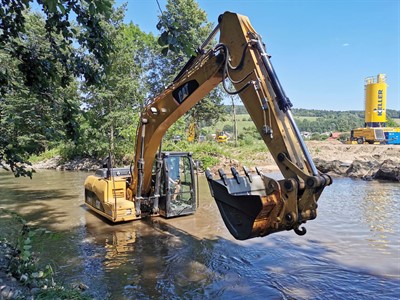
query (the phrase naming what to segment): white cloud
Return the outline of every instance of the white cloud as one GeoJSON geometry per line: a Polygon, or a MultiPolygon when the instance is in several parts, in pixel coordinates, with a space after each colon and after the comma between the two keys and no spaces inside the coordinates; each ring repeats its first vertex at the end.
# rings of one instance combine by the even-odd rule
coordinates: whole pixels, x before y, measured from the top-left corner
{"type": "Polygon", "coordinates": [[[344,43],[343,42],[342,47],[347,47],[351,45],[348,43],[344,43]]]}

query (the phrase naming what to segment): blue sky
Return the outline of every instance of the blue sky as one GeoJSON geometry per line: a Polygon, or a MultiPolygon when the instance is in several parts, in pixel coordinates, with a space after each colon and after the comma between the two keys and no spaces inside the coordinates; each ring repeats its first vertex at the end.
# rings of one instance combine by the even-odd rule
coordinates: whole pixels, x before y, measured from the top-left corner
{"type": "MultiPolygon", "coordinates": [[[[248,16],[255,30],[262,35],[264,43],[266,43],[268,53],[272,55],[272,62],[284,89],[296,108],[335,110],[364,110],[364,78],[382,73],[386,74],[388,83],[387,108],[400,110],[400,0],[310,0],[306,1],[274,0],[219,0],[198,0],[199,6],[207,13],[209,22],[216,23],[219,15],[225,11],[231,11],[248,16]]],[[[156,27],[159,11],[156,0],[130,0],[128,1],[117,1],[117,4],[127,2],[126,22],[137,24],[143,31],[158,34],[156,27]]],[[[165,8],[166,0],[159,0],[161,7],[165,8]]]]}

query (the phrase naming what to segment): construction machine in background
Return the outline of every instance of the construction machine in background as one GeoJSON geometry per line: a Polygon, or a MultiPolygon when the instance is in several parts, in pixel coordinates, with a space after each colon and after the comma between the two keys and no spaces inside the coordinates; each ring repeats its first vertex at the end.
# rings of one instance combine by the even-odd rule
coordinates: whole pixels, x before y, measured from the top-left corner
{"type": "Polygon", "coordinates": [[[217,131],[215,139],[218,143],[223,143],[227,142],[228,138],[228,135],[223,131],[217,131]]]}
{"type": "Polygon", "coordinates": [[[168,128],[221,82],[227,94],[239,94],[259,133],[279,167],[284,179],[278,180],[269,177],[259,169],[253,173],[246,168],[242,170],[231,169],[231,175],[225,174],[224,170],[220,169],[216,178],[207,170],[206,175],[211,193],[215,200],[224,222],[231,234],[237,239],[243,240],[285,230],[293,230],[301,236],[307,232],[301,225],[317,216],[317,202],[324,188],[332,182],[330,176],[320,173],[316,168],[291,114],[291,103],[287,97],[278,79],[260,36],[252,27],[247,17],[226,11],[219,19],[219,23],[208,38],[197,50],[197,55],[190,59],[172,83],[163,92],[148,103],[142,112],[137,132],[134,161],[131,168],[118,169],[109,167],[98,171],[95,175],[88,177],[85,183],[85,203],[90,208],[113,222],[136,220],[148,216],[175,217],[195,213],[198,197],[194,172],[195,166],[191,153],[163,152],[161,148],[162,139],[168,128]],[[219,30],[219,42],[214,48],[208,48],[219,30]],[[229,90],[226,81],[230,81],[235,89],[229,90]]]}
{"type": "Polygon", "coordinates": [[[359,144],[363,144],[365,143],[372,144],[376,143],[380,144],[385,142],[385,139],[384,128],[376,127],[378,128],[371,127],[369,128],[359,128],[351,130],[350,139],[350,141],[356,141],[358,145],[359,144]]]}
{"type": "Polygon", "coordinates": [[[397,128],[386,128],[385,135],[385,139],[386,137],[385,143],[391,145],[400,145],[400,127],[395,127],[397,128]]]}

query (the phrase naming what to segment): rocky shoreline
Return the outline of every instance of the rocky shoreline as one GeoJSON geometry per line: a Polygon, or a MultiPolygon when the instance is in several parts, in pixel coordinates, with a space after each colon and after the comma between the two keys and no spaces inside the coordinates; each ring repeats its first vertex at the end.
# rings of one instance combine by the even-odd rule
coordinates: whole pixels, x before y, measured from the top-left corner
{"type": "Polygon", "coordinates": [[[0,300],[7,299],[34,299],[34,295],[38,292],[38,289],[30,288],[22,284],[19,279],[14,277],[9,270],[10,258],[15,251],[10,245],[3,241],[0,241],[0,300]]]}
{"type": "Polygon", "coordinates": [[[322,172],[327,173],[332,176],[358,178],[366,180],[385,180],[389,181],[400,182],[400,147],[395,145],[352,145],[339,143],[338,141],[328,141],[323,143],[313,142],[308,143],[311,154],[318,169],[322,172]]]}
{"type": "Polygon", "coordinates": [[[400,171],[399,162],[389,159],[382,162],[370,161],[366,161],[356,160],[350,163],[345,162],[337,160],[329,161],[324,161],[326,160],[315,158],[315,162],[317,169],[332,176],[358,178],[366,180],[381,180],[396,181],[400,182],[400,171]]]}
{"type": "Polygon", "coordinates": [[[52,169],[60,171],[95,171],[103,166],[100,160],[89,158],[77,158],[66,162],[62,160],[60,156],[53,157],[53,158],[33,164],[32,168],[36,170],[41,169],[52,169]]]}
{"type": "MultiPolygon", "coordinates": [[[[345,177],[358,178],[366,180],[384,180],[400,182],[400,147],[391,145],[353,145],[343,144],[335,140],[330,141],[311,141],[306,143],[317,167],[320,171],[335,177],[345,177]]],[[[98,160],[89,158],[78,158],[64,163],[59,156],[33,165],[33,169],[52,169],[64,171],[94,171],[102,167],[102,162],[98,160]]],[[[255,153],[251,161],[252,167],[257,166],[264,170],[278,170],[270,153],[255,153]]],[[[228,158],[220,157],[220,164],[212,168],[215,172],[220,168],[229,170],[230,166],[240,167],[242,165],[237,160],[228,158]]]]}

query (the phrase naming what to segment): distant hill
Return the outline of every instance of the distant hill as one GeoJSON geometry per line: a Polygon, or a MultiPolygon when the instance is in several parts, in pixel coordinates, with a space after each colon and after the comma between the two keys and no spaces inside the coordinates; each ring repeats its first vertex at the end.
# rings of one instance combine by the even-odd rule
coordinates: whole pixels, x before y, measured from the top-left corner
{"type": "MultiPolygon", "coordinates": [[[[338,131],[341,132],[350,132],[352,129],[364,126],[364,111],[353,110],[349,111],[316,110],[301,109],[294,108],[292,112],[298,126],[301,131],[321,133],[338,131]]],[[[388,109],[387,112],[387,117],[398,121],[400,117],[400,111],[388,109]]],[[[236,115],[247,115],[247,111],[243,105],[236,105],[236,115]]],[[[227,113],[231,114],[232,110],[232,106],[226,105],[225,106],[227,113]]]]}
{"type": "MultiPolygon", "coordinates": [[[[292,111],[294,115],[299,116],[319,117],[323,117],[335,115],[349,114],[356,115],[361,118],[364,119],[365,114],[364,110],[356,110],[344,111],[322,110],[310,110],[306,109],[294,108],[292,111]]],[[[387,117],[392,118],[400,118],[400,110],[397,110],[387,109],[386,114],[387,112],[387,117]]]]}
{"type": "MultiPolygon", "coordinates": [[[[292,111],[294,116],[303,117],[317,117],[338,116],[343,114],[347,115],[350,114],[355,115],[363,119],[364,117],[364,110],[337,111],[329,110],[317,110],[311,109],[293,108],[292,111]]],[[[400,118],[400,110],[387,109],[387,116],[390,118],[400,118]]],[[[236,105],[236,114],[248,114],[244,106],[244,105],[236,105]]],[[[227,113],[232,113],[232,105],[225,105],[225,109],[227,113]]]]}

